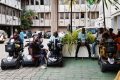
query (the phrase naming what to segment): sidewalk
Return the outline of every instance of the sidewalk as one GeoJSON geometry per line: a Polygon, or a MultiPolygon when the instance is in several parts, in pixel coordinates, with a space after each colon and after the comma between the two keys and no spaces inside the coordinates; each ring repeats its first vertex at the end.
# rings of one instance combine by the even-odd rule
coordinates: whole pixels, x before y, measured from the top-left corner
{"type": "Polygon", "coordinates": [[[26,67],[22,68],[22,66],[20,69],[16,70],[8,70],[4,71],[0,70],[0,80],[113,80],[115,77],[117,73],[118,72],[110,72],[102,73],[100,70],[99,66],[97,62],[97,60],[83,59],[84,60],[80,59],[76,60],[73,58],[68,58],[66,59],[65,57],[64,63],[64,67],[49,67],[46,69],[42,69],[39,67],[35,68],[37,67],[26,67]]]}

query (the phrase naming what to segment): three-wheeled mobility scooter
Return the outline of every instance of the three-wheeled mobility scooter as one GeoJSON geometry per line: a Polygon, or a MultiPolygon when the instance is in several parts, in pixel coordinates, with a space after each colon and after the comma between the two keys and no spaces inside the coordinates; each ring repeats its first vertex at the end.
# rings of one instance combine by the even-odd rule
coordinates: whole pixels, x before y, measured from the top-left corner
{"type": "Polygon", "coordinates": [[[62,45],[58,39],[56,38],[55,37],[54,41],[50,41],[48,44],[49,49],[50,53],[48,56],[47,65],[48,66],[61,66],[62,68],[63,64],[63,60],[62,49],[62,45]]]}
{"type": "Polygon", "coordinates": [[[22,56],[23,48],[21,46],[19,41],[15,41],[14,39],[10,39],[5,46],[5,51],[9,53],[8,57],[7,58],[3,58],[1,61],[1,69],[4,70],[11,67],[11,68],[14,67],[18,69],[19,67],[20,69],[22,56]]]}
{"type": "Polygon", "coordinates": [[[118,55],[117,54],[117,44],[116,46],[117,43],[111,39],[109,39],[105,41],[104,45],[100,45],[99,50],[99,56],[98,63],[100,66],[101,71],[104,72],[110,70],[119,70],[120,68],[120,56],[118,55]]]}

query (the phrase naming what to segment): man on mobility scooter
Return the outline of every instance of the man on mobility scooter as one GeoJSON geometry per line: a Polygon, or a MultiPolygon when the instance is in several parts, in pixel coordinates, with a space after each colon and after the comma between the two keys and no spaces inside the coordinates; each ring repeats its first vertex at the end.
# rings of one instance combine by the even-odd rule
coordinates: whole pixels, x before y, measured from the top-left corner
{"type": "Polygon", "coordinates": [[[10,38],[9,42],[8,42],[6,46],[5,44],[5,49],[7,53],[8,51],[9,55],[7,58],[3,58],[1,62],[1,69],[3,69],[3,70],[9,67],[12,67],[19,68],[21,64],[22,54],[23,51],[22,42],[17,32],[15,32],[12,38],[10,38]]]}
{"type": "Polygon", "coordinates": [[[28,43],[26,46],[28,46],[28,50],[29,54],[25,56],[25,54],[22,61],[22,65],[25,66],[31,65],[34,66],[39,66],[39,64],[43,65],[47,63],[46,62],[47,56],[46,58],[47,53],[45,49],[43,49],[42,41],[43,41],[40,36],[41,36],[41,33],[39,33],[36,37],[34,34],[33,39],[33,41],[28,43]]]}
{"type": "MultiPolygon", "coordinates": [[[[108,70],[118,70],[120,67],[120,61],[117,56],[117,45],[115,44],[117,44],[114,39],[112,35],[111,36],[109,32],[105,32],[103,35],[103,38],[100,44],[100,56],[98,62],[100,65],[101,71],[104,72],[108,70]]],[[[109,30],[110,32],[110,29],[109,30]]]]}
{"type": "Polygon", "coordinates": [[[62,49],[62,45],[60,39],[58,35],[58,32],[54,32],[53,34],[54,35],[50,37],[50,42],[49,40],[48,46],[50,53],[48,56],[48,58],[47,65],[50,66],[61,66],[62,68],[63,64],[63,60],[62,49]]]}

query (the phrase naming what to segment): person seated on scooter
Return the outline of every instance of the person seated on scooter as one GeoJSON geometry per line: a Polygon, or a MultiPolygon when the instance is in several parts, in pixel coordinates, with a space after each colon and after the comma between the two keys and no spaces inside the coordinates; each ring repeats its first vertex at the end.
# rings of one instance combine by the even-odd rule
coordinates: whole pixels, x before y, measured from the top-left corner
{"type": "Polygon", "coordinates": [[[110,27],[108,32],[111,38],[114,39],[116,38],[116,34],[114,32],[113,34],[113,29],[111,28],[110,27]]]}
{"type": "Polygon", "coordinates": [[[62,45],[60,39],[59,35],[58,37],[58,32],[57,31],[53,33],[53,36],[51,36],[49,41],[48,46],[50,51],[54,51],[52,52],[57,56],[59,56],[59,52],[60,54],[62,50],[62,45]],[[52,46],[52,44],[53,44],[53,45],[52,46]]]}
{"type": "Polygon", "coordinates": [[[9,40],[14,39],[15,45],[15,54],[12,55],[15,55],[16,58],[18,56],[18,52],[23,49],[21,47],[22,42],[20,38],[18,33],[16,31],[13,35],[13,37],[9,40]]]}
{"type": "Polygon", "coordinates": [[[87,40],[87,35],[85,31],[85,28],[82,28],[82,32],[79,32],[78,37],[77,49],[76,50],[75,57],[77,60],[78,54],[78,53],[80,46],[85,45],[87,47],[89,55],[89,58],[91,58],[91,53],[90,46],[87,40]]]}
{"type": "Polygon", "coordinates": [[[97,44],[99,44],[100,40],[101,42],[103,31],[104,33],[104,29],[103,28],[99,28],[96,39],[94,43],[92,45],[93,57],[95,55],[96,49],[95,49],[97,44]]]}
{"type": "Polygon", "coordinates": [[[113,63],[114,61],[114,60],[116,53],[117,49],[116,51],[117,47],[115,41],[113,40],[111,35],[109,35],[109,32],[105,32],[107,33],[104,33],[102,37],[103,37],[102,42],[101,40],[101,45],[105,48],[105,52],[101,57],[104,59],[108,59],[108,63],[109,61],[111,64],[111,59],[113,63]]]}

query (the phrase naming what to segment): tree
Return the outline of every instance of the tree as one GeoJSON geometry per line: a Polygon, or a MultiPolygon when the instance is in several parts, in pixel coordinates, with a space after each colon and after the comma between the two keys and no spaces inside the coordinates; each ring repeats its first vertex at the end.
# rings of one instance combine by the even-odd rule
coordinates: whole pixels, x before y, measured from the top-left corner
{"type": "Polygon", "coordinates": [[[29,29],[33,23],[33,20],[32,22],[33,18],[33,17],[37,16],[36,15],[34,11],[30,10],[23,10],[21,13],[21,27],[19,28],[24,29],[29,29]]]}
{"type": "Polygon", "coordinates": [[[87,0],[87,1],[90,5],[97,4],[98,4],[102,1],[103,9],[103,13],[104,23],[103,21],[104,25],[104,28],[106,28],[105,15],[105,5],[108,10],[108,4],[110,4],[116,6],[117,10],[118,9],[120,8],[116,5],[118,4],[119,6],[120,4],[118,1],[118,0],[87,0]]]}

